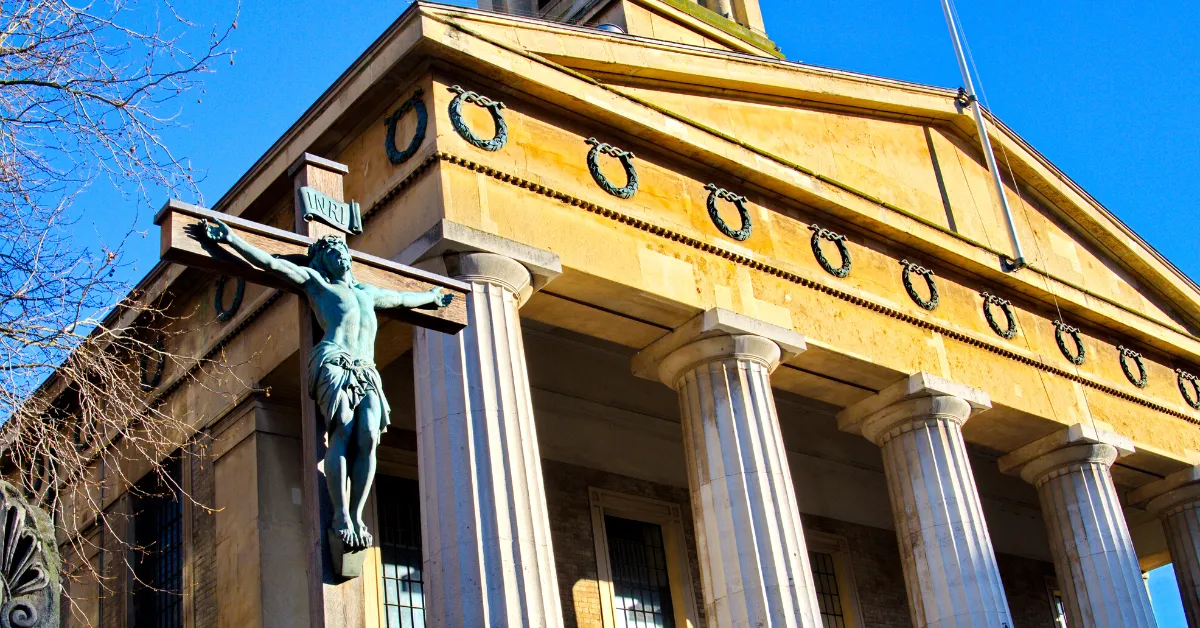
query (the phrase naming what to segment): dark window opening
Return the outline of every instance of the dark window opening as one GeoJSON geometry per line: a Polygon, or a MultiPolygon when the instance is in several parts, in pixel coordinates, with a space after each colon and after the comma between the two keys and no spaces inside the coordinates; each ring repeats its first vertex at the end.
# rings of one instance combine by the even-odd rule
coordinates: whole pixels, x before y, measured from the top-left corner
{"type": "Polygon", "coordinates": [[[842,628],[846,626],[842,602],[838,587],[834,563],[834,557],[830,554],[810,551],[809,556],[819,609],[824,628],[842,628]]]}
{"type": "Polygon", "coordinates": [[[133,536],[134,543],[133,558],[136,579],[133,585],[133,615],[135,628],[181,628],[183,624],[182,602],[183,584],[183,528],[180,460],[174,458],[164,463],[161,473],[151,473],[139,483],[134,497],[133,536]]]}
{"type": "Polygon", "coordinates": [[[378,506],[385,618],[385,628],[425,628],[425,621],[419,488],[418,481],[379,475],[376,485],[376,498],[378,506]]]}
{"type": "Polygon", "coordinates": [[[605,515],[605,527],[609,550],[614,592],[614,612],[618,628],[674,628],[675,624],[662,530],[659,525],[605,515]]]}

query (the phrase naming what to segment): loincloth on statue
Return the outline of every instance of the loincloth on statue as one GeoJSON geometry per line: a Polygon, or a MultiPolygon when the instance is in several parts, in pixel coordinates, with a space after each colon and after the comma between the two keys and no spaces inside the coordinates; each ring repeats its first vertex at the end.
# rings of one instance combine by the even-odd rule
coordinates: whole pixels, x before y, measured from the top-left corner
{"type": "Polygon", "coordinates": [[[385,431],[390,422],[390,407],[383,393],[381,377],[374,363],[356,359],[344,348],[331,341],[321,341],[313,347],[308,365],[309,379],[309,395],[316,401],[318,408],[326,422],[326,430],[334,428],[333,419],[341,393],[347,400],[352,410],[356,409],[369,392],[375,392],[381,404],[380,431],[385,431]]]}

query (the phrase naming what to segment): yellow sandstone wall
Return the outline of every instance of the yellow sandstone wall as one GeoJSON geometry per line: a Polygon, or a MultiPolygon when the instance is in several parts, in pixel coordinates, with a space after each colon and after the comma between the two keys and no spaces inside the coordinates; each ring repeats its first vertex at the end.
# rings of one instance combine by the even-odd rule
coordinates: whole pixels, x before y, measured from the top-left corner
{"type": "MultiPolygon", "coordinates": [[[[1146,469],[1162,463],[1157,454],[1183,460],[1200,450],[1200,434],[1191,422],[1198,414],[1183,404],[1176,386],[1174,367],[1195,368],[1155,355],[1146,356],[1150,385],[1139,391],[1121,373],[1116,347],[1123,339],[1081,324],[1089,359],[1078,369],[1059,352],[1054,337],[1055,312],[946,267],[910,249],[781,198],[764,195],[680,155],[662,152],[613,130],[540,106],[477,77],[438,75],[421,79],[430,118],[427,144],[410,163],[391,168],[383,153],[383,117],[411,94],[412,86],[398,90],[394,104],[337,158],[361,173],[348,179],[348,195],[372,200],[394,192],[378,222],[389,226],[370,241],[376,254],[395,253],[440,217],[560,254],[565,272],[547,291],[667,327],[676,325],[705,308],[724,307],[795,329],[809,338],[814,348],[794,363],[809,370],[875,388],[922,369],[988,390],[998,408],[968,425],[968,436],[978,443],[1005,452],[1061,425],[1091,419],[1108,422],[1143,446],[1146,469]],[[485,152],[461,139],[446,120],[454,83],[504,102],[509,141],[501,151],[485,152]],[[585,164],[588,136],[634,151],[641,189],[627,202],[607,194],[593,182],[585,164]],[[706,212],[706,182],[747,195],[755,230],[749,240],[739,243],[719,233],[706,212]],[[813,221],[846,235],[854,263],[850,277],[836,280],[817,265],[809,244],[813,221]],[[911,302],[901,281],[901,258],[934,267],[942,305],[932,313],[911,302]],[[982,314],[983,289],[1013,300],[1020,331],[1010,342],[993,333],[982,314]],[[432,163],[425,172],[416,165],[427,154],[432,163]]],[[[912,124],[798,110],[783,122],[808,129],[753,136],[797,157],[819,154],[839,174],[920,212],[932,222],[949,223],[932,168],[930,142],[941,164],[961,164],[956,179],[942,171],[958,228],[1003,236],[992,209],[989,228],[968,200],[987,194],[986,171],[943,132],[912,124]]],[[[1167,316],[1086,246],[1039,212],[1030,210],[1043,250],[1070,251],[1088,287],[1154,317],[1167,316]]],[[[661,332],[583,308],[538,306],[539,295],[525,315],[637,348],[661,332]]],[[[866,393],[828,386],[802,374],[777,374],[777,384],[842,405],[866,393]]],[[[701,111],[712,100],[695,99],[689,112],[729,126],[736,117],[749,135],[756,117],[730,114],[730,108],[701,111]]],[[[486,110],[466,104],[464,118],[480,137],[492,137],[492,122],[486,110]]],[[[602,157],[605,174],[619,185],[625,180],[616,160],[602,157]]],[[[1072,270],[1061,255],[1041,260],[1055,272],[1072,270]]],[[[740,220],[730,204],[721,203],[721,216],[735,228],[740,220]]],[[[404,146],[410,136],[402,125],[396,141],[404,146]]],[[[826,242],[823,248],[836,264],[837,252],[826,242]]]]}

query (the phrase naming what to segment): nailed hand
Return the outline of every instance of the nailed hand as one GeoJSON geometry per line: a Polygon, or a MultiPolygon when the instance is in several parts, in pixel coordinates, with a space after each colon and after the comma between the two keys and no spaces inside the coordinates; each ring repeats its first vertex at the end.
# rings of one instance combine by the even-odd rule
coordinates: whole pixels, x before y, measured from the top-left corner
{"type": "Polygon", "coordinates": [[[232,236],[232,231],[223,221],[213,218],[211,223],[207,218],[202,220],[203,231],[205,236],[210,240],[223,243],[229,242],[232,236]]]}

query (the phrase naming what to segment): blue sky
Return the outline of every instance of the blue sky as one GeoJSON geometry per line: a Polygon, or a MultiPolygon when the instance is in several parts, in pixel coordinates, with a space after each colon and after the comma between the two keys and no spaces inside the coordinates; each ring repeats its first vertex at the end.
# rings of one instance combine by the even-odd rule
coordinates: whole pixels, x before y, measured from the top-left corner
{"type": "MultiPolygon", "coordinates": [[[[1195,41],[1196,5],[1180,0],[1133,1],[1097,0],[1008,0],[1001,2],[963,2],[959,9],[989,105],[1002,119],[1191,277],[1200,277],[1200,257],[1195,242],[1200,229],[1200,213],[1196,209],[1200,137],[1196,103],[1200,90],[1200,45],[1195,41]]],[[[208,174],[201,187],[208,205],[214,203],[332,82],[407,6],[406,2],[361,0],[352,3],[299,0],[286,3],[247,2],[230,45],[238,51],[233,65],[222,64],[207,78],[205,92],[186,102],[181,115],[188,127],[168,134],[173,146],[208,174]]],[[[791,60],[948,87],[961,84],[938,0],[761,0],[769,33],[791,60]]],[[[79,200],[84,217],[77,229],[82,237],[114,238],[131,226],[147,231],[145,239],[133,242],[128,252],[137,262],[129,278],[135,281],[156,262],[157,238],[147,207],[137,212],[100,182],[79,200]]],[[[1173,575],[1165,568],[1151,576],[1152,596],[1163,628],[1184,625],[1173,575]]],[[[180,0],[174,5],[197,22],[211,24],[230,17],[235,5],[230,0],[180,0]]]]}

